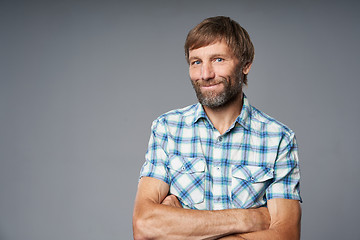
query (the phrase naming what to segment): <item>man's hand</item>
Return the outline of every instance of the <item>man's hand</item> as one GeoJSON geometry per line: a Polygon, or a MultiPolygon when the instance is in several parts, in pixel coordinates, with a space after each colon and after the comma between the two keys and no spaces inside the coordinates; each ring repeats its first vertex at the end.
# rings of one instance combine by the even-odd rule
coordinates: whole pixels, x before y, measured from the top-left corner
{"type": "Polygon", "coordinates": [[[166,196],[164,200],[163,200],[161,204],[169,206],[177,207],[182,208],[182,206],[179,201],[177,197],[174,195],[170,195],[166,196]]]}
{"type": "Polygon", "coordinates": [[[253,211],[253,215],[251,219],[253,222],[253,226],[255,226],[254,230],[257,231],[268,229],[270,225],[271,219],[271,217],[269,211],[267,207],[259,207],[261,208],[252,209],[253,211]]]}
{"type": "Polygon", "coordinates": [[[281,199],[272,199],[268,201],[268,207],[270,212],[271,218],[271,222],[270,226],[268,230],[258,231],[242,234],[236,234],[224,237],[218,239],[229,240],[241,239],[254,240],[269,240],[274,239],[279,240],[283,239],[300,240],[300,229],[301,213],[301,209],[299,201],[295,200],[281,199]]]}

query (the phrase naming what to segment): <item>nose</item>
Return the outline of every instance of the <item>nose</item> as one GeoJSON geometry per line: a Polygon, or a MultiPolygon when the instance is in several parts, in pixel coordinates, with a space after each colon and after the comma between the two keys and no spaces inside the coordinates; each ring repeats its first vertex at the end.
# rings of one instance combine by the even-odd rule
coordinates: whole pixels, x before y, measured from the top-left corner
{"type": "Polygon", "coordinates": [[[201,72],[201,76],[202,80],[209,80],[214,78],[215,77],[215,73],[213,68],[211,64],[212,63],[203,63],[202,65],[201,72]]]}

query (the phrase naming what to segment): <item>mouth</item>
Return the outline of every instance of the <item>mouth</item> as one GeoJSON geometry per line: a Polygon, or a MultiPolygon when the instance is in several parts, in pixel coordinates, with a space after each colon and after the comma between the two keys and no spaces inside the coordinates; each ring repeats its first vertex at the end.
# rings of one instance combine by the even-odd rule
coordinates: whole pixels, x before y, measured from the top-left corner
{"type": "Polygon", "coordinates": [[[221,82],[216,82],[218,83],[204,84],[200,85],[200,88],[204,89],[208,89],[209,90],[214,89],[220,86],[221,84],[221,82]]]}

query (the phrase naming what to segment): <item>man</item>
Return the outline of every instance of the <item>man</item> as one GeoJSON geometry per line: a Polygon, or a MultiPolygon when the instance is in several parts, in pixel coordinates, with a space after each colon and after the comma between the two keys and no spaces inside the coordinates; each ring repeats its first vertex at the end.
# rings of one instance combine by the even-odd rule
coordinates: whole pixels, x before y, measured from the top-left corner
{"type": "Polygon", "coordinates": [[[189,66],[190,78],[200,104],[168,112],[154,121],[145,163],[142,168],[134,210],[133,221],[134,239],[300,239],[300,220],[301,216],[299,186],[299,170],[296,140],[293,132],[285,126],[252,106],[242,91],[242,86],[247,84],[247,75],[250,70],[254,55],[254,49],[248,34],[239,24],[227,17],[220,16],[206,19],[189,32],[185,45],[185,53],[189,66]]]}

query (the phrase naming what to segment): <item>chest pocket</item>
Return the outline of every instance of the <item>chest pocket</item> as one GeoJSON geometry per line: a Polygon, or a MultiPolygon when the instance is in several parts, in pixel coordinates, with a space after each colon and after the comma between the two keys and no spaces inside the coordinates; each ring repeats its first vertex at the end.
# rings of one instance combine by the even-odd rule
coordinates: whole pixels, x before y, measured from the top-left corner
{"type": "Polygon", "coordinates": [[[170,193],[176,195],[182,203],[186,205],[191,208],[195,204],[200,203],[204,201],[204,190],[205,168],[205,158],[187,158],[177,155],[172,155],[169,159],[168,167],[170,178],[170,193]]]}
{"type": "Polygon", "coordinates": [[[274,170],[271,168],[262,167],[258,166],[244,165],[234,165],[232,168],[232,183],[231,196],[233,204],[235,208],[243,208],[258,207],[264,205],[266,202],[265,197],[266,189],[271,183],[274,176],[274,170]]]}

